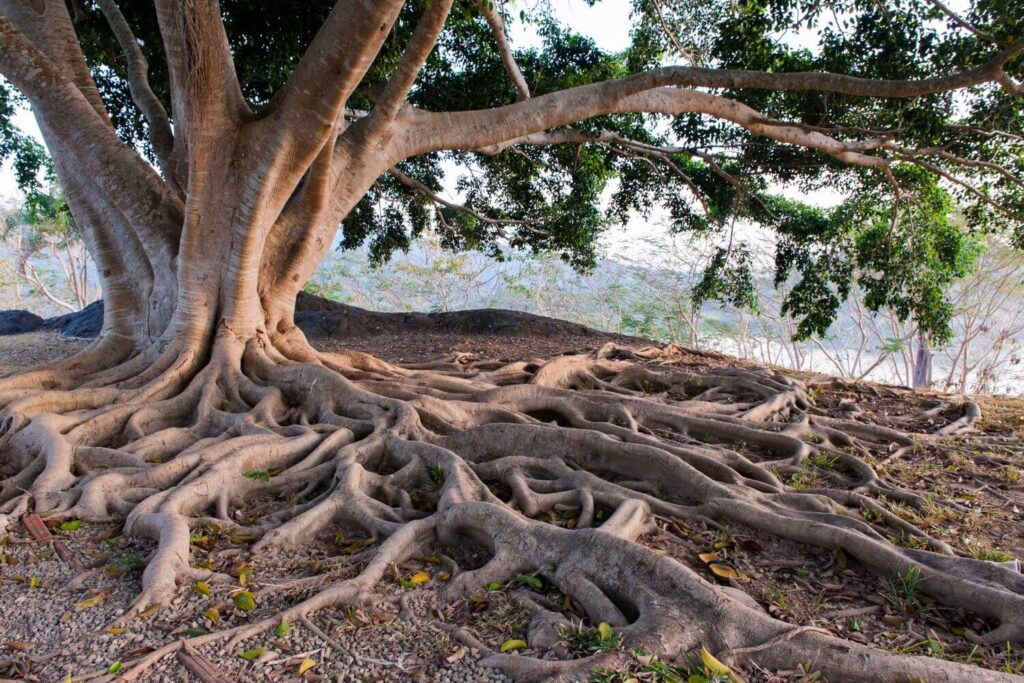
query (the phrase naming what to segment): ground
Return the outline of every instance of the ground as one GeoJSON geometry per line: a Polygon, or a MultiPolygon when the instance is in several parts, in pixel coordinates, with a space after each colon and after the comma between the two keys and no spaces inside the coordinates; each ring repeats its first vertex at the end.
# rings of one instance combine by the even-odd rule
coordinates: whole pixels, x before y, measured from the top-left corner
{"type": "MultiPolygon", "coordinates": [[[[140,572],[153,545],[124,539],[116,526],[71,523],[50,528],[72,562],[63,561],[50,545],[38,543],[20,526],[0,546],[0,600],[5,616],[0,626],[0,677],[46,681],[104,675],[173,640],[270,617],[334,579],[355,576],[373,554],[375,545],[357,536],[318,537],[295,552],[248,555],[249,538],[231,536],[213,525],[192,532],[193,564],[209,566],[237,578],[234,584],[198,584],[167,606],[120,626],[110,627],[138,593],[140,572]],[[237,606],[232,598],[243,584],[256,604],[237,606]]],[[[400,563],[375,590],[379,600],[358,608],[330,608],[298,623],[236,643],[217,642],[198,649],[224,673],[241,680],[295,680],[301,661],[314,661],[303,679],[471,681],[505,680],[501,672],[481,666],[482,653],[452,637],[450,626],[460,626],[490,649],[523,638],[530,619],[521,597],[525,591],[540,599],[563,600],[552,586],[532,576],[485,587],[468,599],[440,602],[434,590],[449,579],[448,567],[436,556],[423,556],[400,563]]],[[[734,524],[715,529],[696,521],[658,519],[657,527],[638,540],[661,554],[671,556],[710,581],[742,589],[773,617],[883,649],[972,663],[1008,673],[1024,674],[1024,652],[1018,644],[981,645],[978,636],[992,626],[985,619],[936,603],[911,575],[877,576],[846,555],[788,541],[734,524]]],[[[1022,399],[978,399],[983,414],[974,432],[901,450],[876,449],[864,457],[891,481],[924,497],[925,510],[891,503],[898,514],[930,535],[979,558],[1001,563],[1024,557],[1024,432],[1022,399]]],[[[394,363],[418,363],[437,357],[525,359],[593,349],[609,341],[641,348],[645,341],[587,332],[556,333],[528,328],[487,334],[431,330],[314,341],[320,349],[365,351],[394,363]]],[[[908,429],[907,420],[947,401],[943,396],[865,384],[845,384],[805,375],[815,414],[838,415],[855,398],[862,421],[908,429]]],[[[84,342],[60,338],[52,332],[0,338],[0,374],[79,350],[84,342]]],[[[682,658],[665,664],[634,650],[615,660],[615,668],[594,672],[592,680],[683,680],[700,665],[682,658]]],[[[617,636],[603,637],[578,614],[579,628],[562,631],[564,653],[570,656],[618,647],[617,636]]],[[[695,355],[679,351],[670,364],[698,374],[746,364],[716,355],[695,355]]],[[[814,680],[814,661],[789,671],[743,670],[749,681],[814,680]]],[[[167,657],[148,672],[146,680],[196,680],[178,657],[167,657]]],[[[793,489],[824,486],[816,477],[833,465],[823,462],[785,475],[793,489]]],[[[553,526],[574,526],[574,508],[554,509],[545,516],[553,526]]],[[[933,431],[950,417],[934,410],[914,431],[933,431]]],[[[246,511],[254,515],[271,502],[255,499],[246,511]]],[[[916,538],[894,535],[892,542],[914,546],[916,538]]],[[[473,556],[457,557],[463,567],[475,565],[473,556]]],[[[569,616],[580,608],[560,602],[569,616]]]]}

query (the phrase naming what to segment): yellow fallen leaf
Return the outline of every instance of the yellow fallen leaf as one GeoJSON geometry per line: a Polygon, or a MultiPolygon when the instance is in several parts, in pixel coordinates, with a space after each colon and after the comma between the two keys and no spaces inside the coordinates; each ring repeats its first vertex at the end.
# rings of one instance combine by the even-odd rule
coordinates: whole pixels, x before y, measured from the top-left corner
{"type": "Polygon", "coordinates": [[[220,614],[218,609],[214,607],[204,612],[204,617],[210,621],[214,625],[218,625],[220,618],[220,614]]]}
{"type": "Polygon", "coordinates": [[[306,672],[313,668],[317,665],[315,661],[311,659],[307,658],[303,659],[299,665],[297,673],[300,677],[306,672]]]}
{"type": "Polygon", "coordinates": [[[194,584],[194,588],[197,593],[205,597],[209,597],[211,593],[210,587],[208,583],[204,581],[199,581],[194,584]]]}
{"type": "Polygon", "coordinates": [[[439,574],[437,578],[442,582],[448,582],[451,578],[451,573],[449,572],[444,572],[440,574],[439,574]]]}
{"type": "Polygon", "coordinates": [[[699,557],[703,562],[708,563],[718,561],[722,559],[717,553],[710,552],[708,553],[703,553],[699,554],[699,557]]]}
{"type": "Polygon", "coordinates": [[[506,640],[500,647],[499,651],[503,653],[511,650],[522,649],[528,647],[528,645],[526,641],[518,639],[506,640]]]}
{"type": "Polygon", "coordinates": [[[248,578],[251,571],[250,567],[246,566],[239,571],[238,578],[239,584],[244,587],[248,584],[248,578]]]}
{"type": "Polygon", "coordinates": [[[140,613],[140,617],[147,618],[157,613],[163,606],[159,603],[155,603],[140,613]]]}
{"type": "Polygon", "coordinates": [[[731,669],[716,658],[702,646],[701,649],[701,658],[705,667],[710,673],[728,676],[732,673],[731,669]]]}
{"type": "Polygon", "coordinates": [[[75,609],[82,610],[89,609],[97,606],[103,602],[106,596],[106,592],[100,592],[90,598],[84,599],[75,604],[75,609]]]}
{"type": "Polygon", "coordinates": [[[410,577],[409,581],[414,585],[420,585],[429,581],[430,577],[428,573],[420,571],[414,574],[410,577]]]}
{"type": "Polygon", "coordinates": [[[835,564],[841,569],[846,569],[848,565],[848,561],[846,556],[843,550],[840,548],[836,549],[835,556],[835,564]]]}
{"type": "Polygon", "coordinates": [[[106,629],[106,633],[116,636],[125,633],[127,629],[122,627],[111,627],[106,629]]]}
{"type": "Polygon", "coordinates": [[[610,624],[606,622],[601,622],[598,627],[598,631],[602,642],[607,641],[611,638],[613,634],[613,630],[610,624]]]}
{"type": "Polygon", "coordinates": [[[739,580],[742,578],[736,570],[726,564],[711,563],[708,568],[717,576],[721,578],[739,580]]]}
{"type": "Polygon", "coordinates": [[[439,556],[433,555],[429,556],[426,556],[422,558],[423,561],[434,564],[440,564],[441,560],[439,556]]]}

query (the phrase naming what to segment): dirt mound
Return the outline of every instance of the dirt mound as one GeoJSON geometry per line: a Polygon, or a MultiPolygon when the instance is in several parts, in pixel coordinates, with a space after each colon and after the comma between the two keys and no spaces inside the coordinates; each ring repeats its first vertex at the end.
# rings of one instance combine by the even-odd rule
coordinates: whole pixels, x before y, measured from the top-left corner
{"type": "MultiPolygon", "coordinates": [[[[578,324],[517,311],[498,309],[483,309],[434,313],[378,312],[344,304],[302,292],[297,299],[296,323],[308,337],[318,339],[347,339],[385,335],[399,335],[411,332],[506,335],[617,340],[629,339],[618,335],[609,335],[578,324]]],[[[0,335],[17,334],[42,330],[56,330],[64,337],[92,338],[98,335],[102,326],[104,308],[102,301],[96,301],[80,311],[45,319],[23,310],[0,311],[0,335]]]]}

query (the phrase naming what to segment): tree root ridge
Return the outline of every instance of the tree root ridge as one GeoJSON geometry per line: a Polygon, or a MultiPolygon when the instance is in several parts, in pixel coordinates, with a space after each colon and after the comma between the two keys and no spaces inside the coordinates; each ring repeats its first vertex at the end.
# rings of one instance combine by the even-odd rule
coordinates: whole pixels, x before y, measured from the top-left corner
{"type": "MultiPolygon", "coordinates": [[[[252,551],[293,546],[340,528],[379,540],[359,575],[326,585],[279,616],[195,639],[196,644],[228,638],[238,641],[271,628],[283,618],[299,624],[317,609],[364,600],[396,564],[436,548],[471,543],[487,549],[490,558],[480,567],[462,567],[448,557],[453,576],[440,593],[448,600],[524,575],[540,576],[579,607],[591,624],[608,623],[621,635],[623,646],[673,657],[703,647],[739,667],[790,668],[809,659],[828,680],[1016,680],[1013,676],[938,659],[892,654],[772,618],[735,587],[713,583],[681,562],[655,552],[638,540],[667,519],[742,526],[800,543],[840,551],[884,576],[917,571],[929,596],[999,623],[985,638],[989,643],[1024,639],[1024,576],[996,564],[972,559],[893,513],[890,502],[922,507],[926,501],[890,482],[871,464],[881,452],[892,458],[925,442],[969,429],[981,414],[973,403],[928,435],[863,421],[855,411],[843,418],[823,416],[803,383],[768,370],[739,368],[696,371],[681,364],[678,348],[632,350],[609,345],[595,352],[520,363],[452,361],[399,368],[362,354],[321,354],[301,343],[263,339],[206,353],[174,344],[146,360],[120,359],[94,372],[28,382],[17,376],[0,381],[0,469],[0,528],[32,508],[45,518],[124,522],[124,533],[157,543],[142,577],[141,594],[123,620],[171,600],[184,583],[230,579],[191,564],[190,535],[203,522],[257,539],[252,551]],[[275,509],[254,518],[241,513],[252,496],[282,501],[275,509]],[[561,528],[544,520],[565,509],[574,511],[574,528],[561,528]],[[891,543],[892,533],[917,539],[916,550],[891,543]]],[[[546,659],[492,652],[487,661],[520,680],[586,678],[593,666],[615,664],[616,653],[560,660],[559,632],[568,622],[557,606],[523,595],[531,647],[550,651],[546,659]]],[[[177,648],[176,643],[157,650],[131,666],[129,679],[177,648]]]]}

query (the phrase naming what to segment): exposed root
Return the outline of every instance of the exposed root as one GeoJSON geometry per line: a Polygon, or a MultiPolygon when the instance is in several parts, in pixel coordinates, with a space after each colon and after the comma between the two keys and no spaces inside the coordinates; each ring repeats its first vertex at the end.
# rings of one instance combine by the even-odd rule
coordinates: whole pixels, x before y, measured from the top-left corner
{"type": "MultiPolygon", "coordinates": [[[[632,350],[608,345],[595,353],[508,364],[457,360],[401,369],[363,354],[321,355],[291,335],[279,347],[267,338],[242,346],[219,339],[211,353],[174,345],[140,363],[137,357],[62,379],[32,384],[17,376],[0,382],[4,482],[0,486],[0,527],[32,508],[46,518],[125,522],[125,535],[149,538],[157,545],[143,575],[141,594],[124,619],[171,600],[182,583],[227,579],[191,565],[190,534],[204,522],[259,539],[253,550],[295,546],[327,530],[348,529],[381,541],[358,576],[319,587],[312,597],[269,619],[194,638],[194,645],[230,638],[234,643],[268,630],[283,618],[299,624],[320,608],[363,601],[395,564],[438,547],[473,542],[491,553],[484,565],[465,570],[446,557],[455,572],[442,597],[455,598],[526,573],[544,578],[583,609],[591,623],[608,622],[623,636],[623,646],[671,655],[704,647],[737,665],[785,669],[810,659],[829,680],[1010,681],[1015,677],[940,660],[887,653],[773,619],[732,587],[714,585],[683,565],[636,542],[662,518],[741,525],[786,539],[844,552],[883,576],[915,569],[930,596],[999,623],[984,639],[999,642],[1024,638],[1024,576],[996,564],[971,559],[891,512],[889,500],[920,507],[925,501],[887,481],[871,463],[878,452],[904,452],[930,440],[970,428],[981,414],[973,403],[929,435],[865,422],[854,405],[843,419],[821,415],[801,382],[759,369],[689,370],[675,362],[677,348],[632,350]],[[256,518],[241,515],[246,501],[256,497],[288,501],[256,518]],[[573,530],[542,521],[551,512],[576,510],[573,530]],[[900,547],[887,540],[892,532],[919,539],[925,550],[900,547]]],[[[585,677],[594,666],[615,664],[621,653],[558,661],[493,653],[486,661],[521,679],[585,677]]],[[[557,633],[565,619],[554,606],[518,597],[531,616],[530,643],[559,654],[557,633]]],[[[143,657],[127,670],[129,680],[180,646],[174,642],[143,657]]]]}

